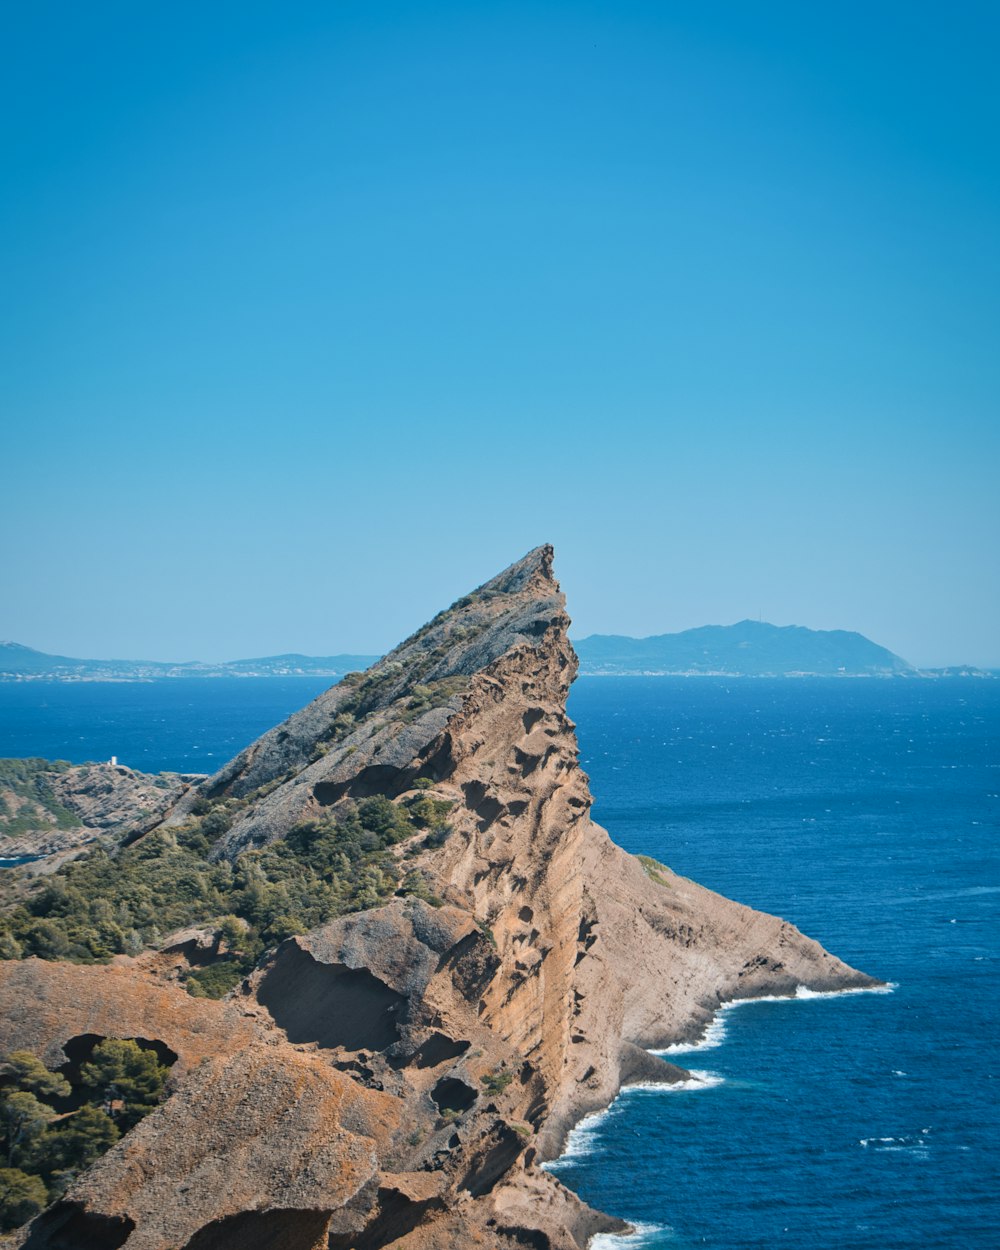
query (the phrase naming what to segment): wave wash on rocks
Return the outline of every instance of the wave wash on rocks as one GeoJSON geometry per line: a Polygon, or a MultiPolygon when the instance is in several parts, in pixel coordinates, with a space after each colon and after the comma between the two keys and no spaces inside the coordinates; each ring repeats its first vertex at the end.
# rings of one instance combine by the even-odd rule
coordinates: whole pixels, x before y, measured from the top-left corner
{"type": "Polygon", "coordinates": [[[448,816],[433,837],[418,833],[392,848],[414,890],[287,940],[266,954],[250,978],[220,1002],[192,998],[182,990],[183,942],[100,967],[28,960],[0,965],[0,1048],[31,1048],[55,1066],[68,1039],[87,1033],[159,1039],[178,1055],[172,1096],[75,1182],[65,1197],[15,1238],[24,1247],[148,1250],[469,1250],[478,1247],[580,1250],[596,1232],[624,1230],[622,1222],[589,1209],[539,1165],[559,1152],[569,1130],[585,1114],[609,1103],[623,1083],[684,1080],[689,1074],[648,1052],[699,1035],[723,1000],[876,985],[778,918],[755,912],[621,851],[590,818],[591,797],[565,701],[577,667],[550,547],[543,545],[441,614],[364,674],[351,675],[249,747],[177,804],[160,829],[183,824],[195,812],[231,812],[209,854],[230,859],[377,794],[411,808],[422,797],[448,816]]]}

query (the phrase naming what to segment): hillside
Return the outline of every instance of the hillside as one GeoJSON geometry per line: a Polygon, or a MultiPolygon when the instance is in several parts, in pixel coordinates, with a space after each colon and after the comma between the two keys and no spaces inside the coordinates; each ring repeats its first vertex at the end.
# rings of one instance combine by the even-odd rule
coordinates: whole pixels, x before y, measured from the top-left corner
{"type": "Polygon", "coordinates": [[[162,773],[153,777],[114,763],[73,765],[65,761],[48,761],[36,758],[0,759],[0,860],[25,856],[50,856],[94,841],[109,830],[119,837],[137,830],[146,830],[157,824],[189,786],[201,780],[200,776],[162,773]]]}
{"type": "Polygon", "coordinates": [[[167,1098],[68,1185],[53,1177],[50,1207],[14,1240],[28,1250],[268,1250],[583,1250],[594,1234],[623,1230],[622,1222],[590,1209],[539,1165],[558,1154],[573,1123],[612,1100],[623,1083],[691,1079],[649,1050],[701,1035],[722,1001],[875,985],[784,921],[728,901],[654,862],[626,855],[590,817],[592,800],[565,701],[578,667],[550,549],[542,546],[441,613],[373,667],[329,689],[177,801],[164,820],[47,872],[44,862],[6,874],[0,946],[0,1051],[27,1050],[55,1068],[96,1038],[136,1039],[172,1058],[167,1098]]]}
{"type": "Polygon", "coordinates": [[[611,635],[593,635],[574,642],[583,675],[675,674],[680,675],[723,674],[733,676],[881,676],[916,675],[917,670],[895,654],[855,632],[814,630],[799,626],[780,627],[763,622],[746,620],[730,626],[707,626],[640,639],[611,635]]]}

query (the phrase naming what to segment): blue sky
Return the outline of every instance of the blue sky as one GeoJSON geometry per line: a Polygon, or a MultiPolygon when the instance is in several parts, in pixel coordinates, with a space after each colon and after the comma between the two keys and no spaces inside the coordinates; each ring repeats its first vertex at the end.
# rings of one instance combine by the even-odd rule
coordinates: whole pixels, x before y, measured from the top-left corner
{"type": "Polygon", "coordinates": [[[380,3],[40,3],[5,7],[0,34],[0,380],[2,478],[0,636],[68,654],[185,659],[382,649],[540,541],[552,541],[577,632],[655,633],[760,615],[777,623],[858,629],[917,663],[1000,663],[998,320],[1000,277],[996,5],[908,3],[380,3]]]}

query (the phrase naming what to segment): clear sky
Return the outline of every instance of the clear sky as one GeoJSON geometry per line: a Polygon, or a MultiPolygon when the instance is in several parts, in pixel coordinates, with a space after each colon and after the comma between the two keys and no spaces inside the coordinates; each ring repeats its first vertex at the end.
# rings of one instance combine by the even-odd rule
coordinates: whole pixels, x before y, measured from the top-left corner
{"type": "Polygon", "coordinates": [[[553,541],[576,632],[656,633],[744,618],[859,630],[918,664],[1000,663],[1000,230],[997,4],[608,1],[599,3],[196,2],[5,4],[0,21],[0,568],[0,636],[70,655],[185,659],[382,649],[540,541],[553,541]]]}

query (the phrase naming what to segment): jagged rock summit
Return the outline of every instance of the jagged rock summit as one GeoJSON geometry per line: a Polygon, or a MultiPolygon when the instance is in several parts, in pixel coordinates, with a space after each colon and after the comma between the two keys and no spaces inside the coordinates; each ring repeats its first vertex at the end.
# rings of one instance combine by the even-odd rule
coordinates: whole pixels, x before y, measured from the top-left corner
{"type": "Polygon", "coordinates": [[[56,1063],[69,1039],[87,1033],[159,1039],[178,1055],[175,1093],[77,1181],[63,1200],[35,1220],[22,1241],[26,1247],[150,1250],[467,1250],[478,1247],[582,1250],[595,1233],[625,1227],[583,1204],[538,1165],[559,1152],[569,1128],[587,1112],[608,1104],[624,1081],[674,1081],[688,1076],[649,1051],[702,1033],[720,1003],[729,999],[876,985],[780,919],[752,911],[620,850],[590,818],[590,792],[565,704],[576,663],[550,548],[542,546],[440,615],[363,675],[352,676],[267,734],[178,804],[167,820],[177,826],[199,811],[230,813],[210,852],[219,858],[280,840],[304,821],[321,819],[377,793],[403,805],[422,795],[449,809],[446,836],[405,841],[395,850],[425,881],[424,897],[400,896],[287,940],[266,955],[248,980],[220,1003],[189,998],[170,977],[176,954],[152,952],[102,968],[28,960],[0,965],[0,1048],[30,1047],[56,1063]]]}
{"type": "MultiPolygon", "coordinates": [[[[471,685],[503,658],[544,648],[546,638],[561,638],[563,649],[552,657],[561,672],[576,662],[565,634],[569,623],[562,595],[552,573],[552,548],[541,546],[436,617],[363,674],[351,674],[247,748],[209,780],[200,797],[253,800],[219,845],[218,853],[230,855],[247,845],[259,845],[281,836],[302,819],[319,813],[347,795],[357,798],[376,793],[398,794],[418,777],[443,774],[448,764],[432,758],[434,750],[443,750],[447,726],[466,704],[471,685]]],[[[196,799],[178,808],[173,820],[184,820],[196,799]]]]}

